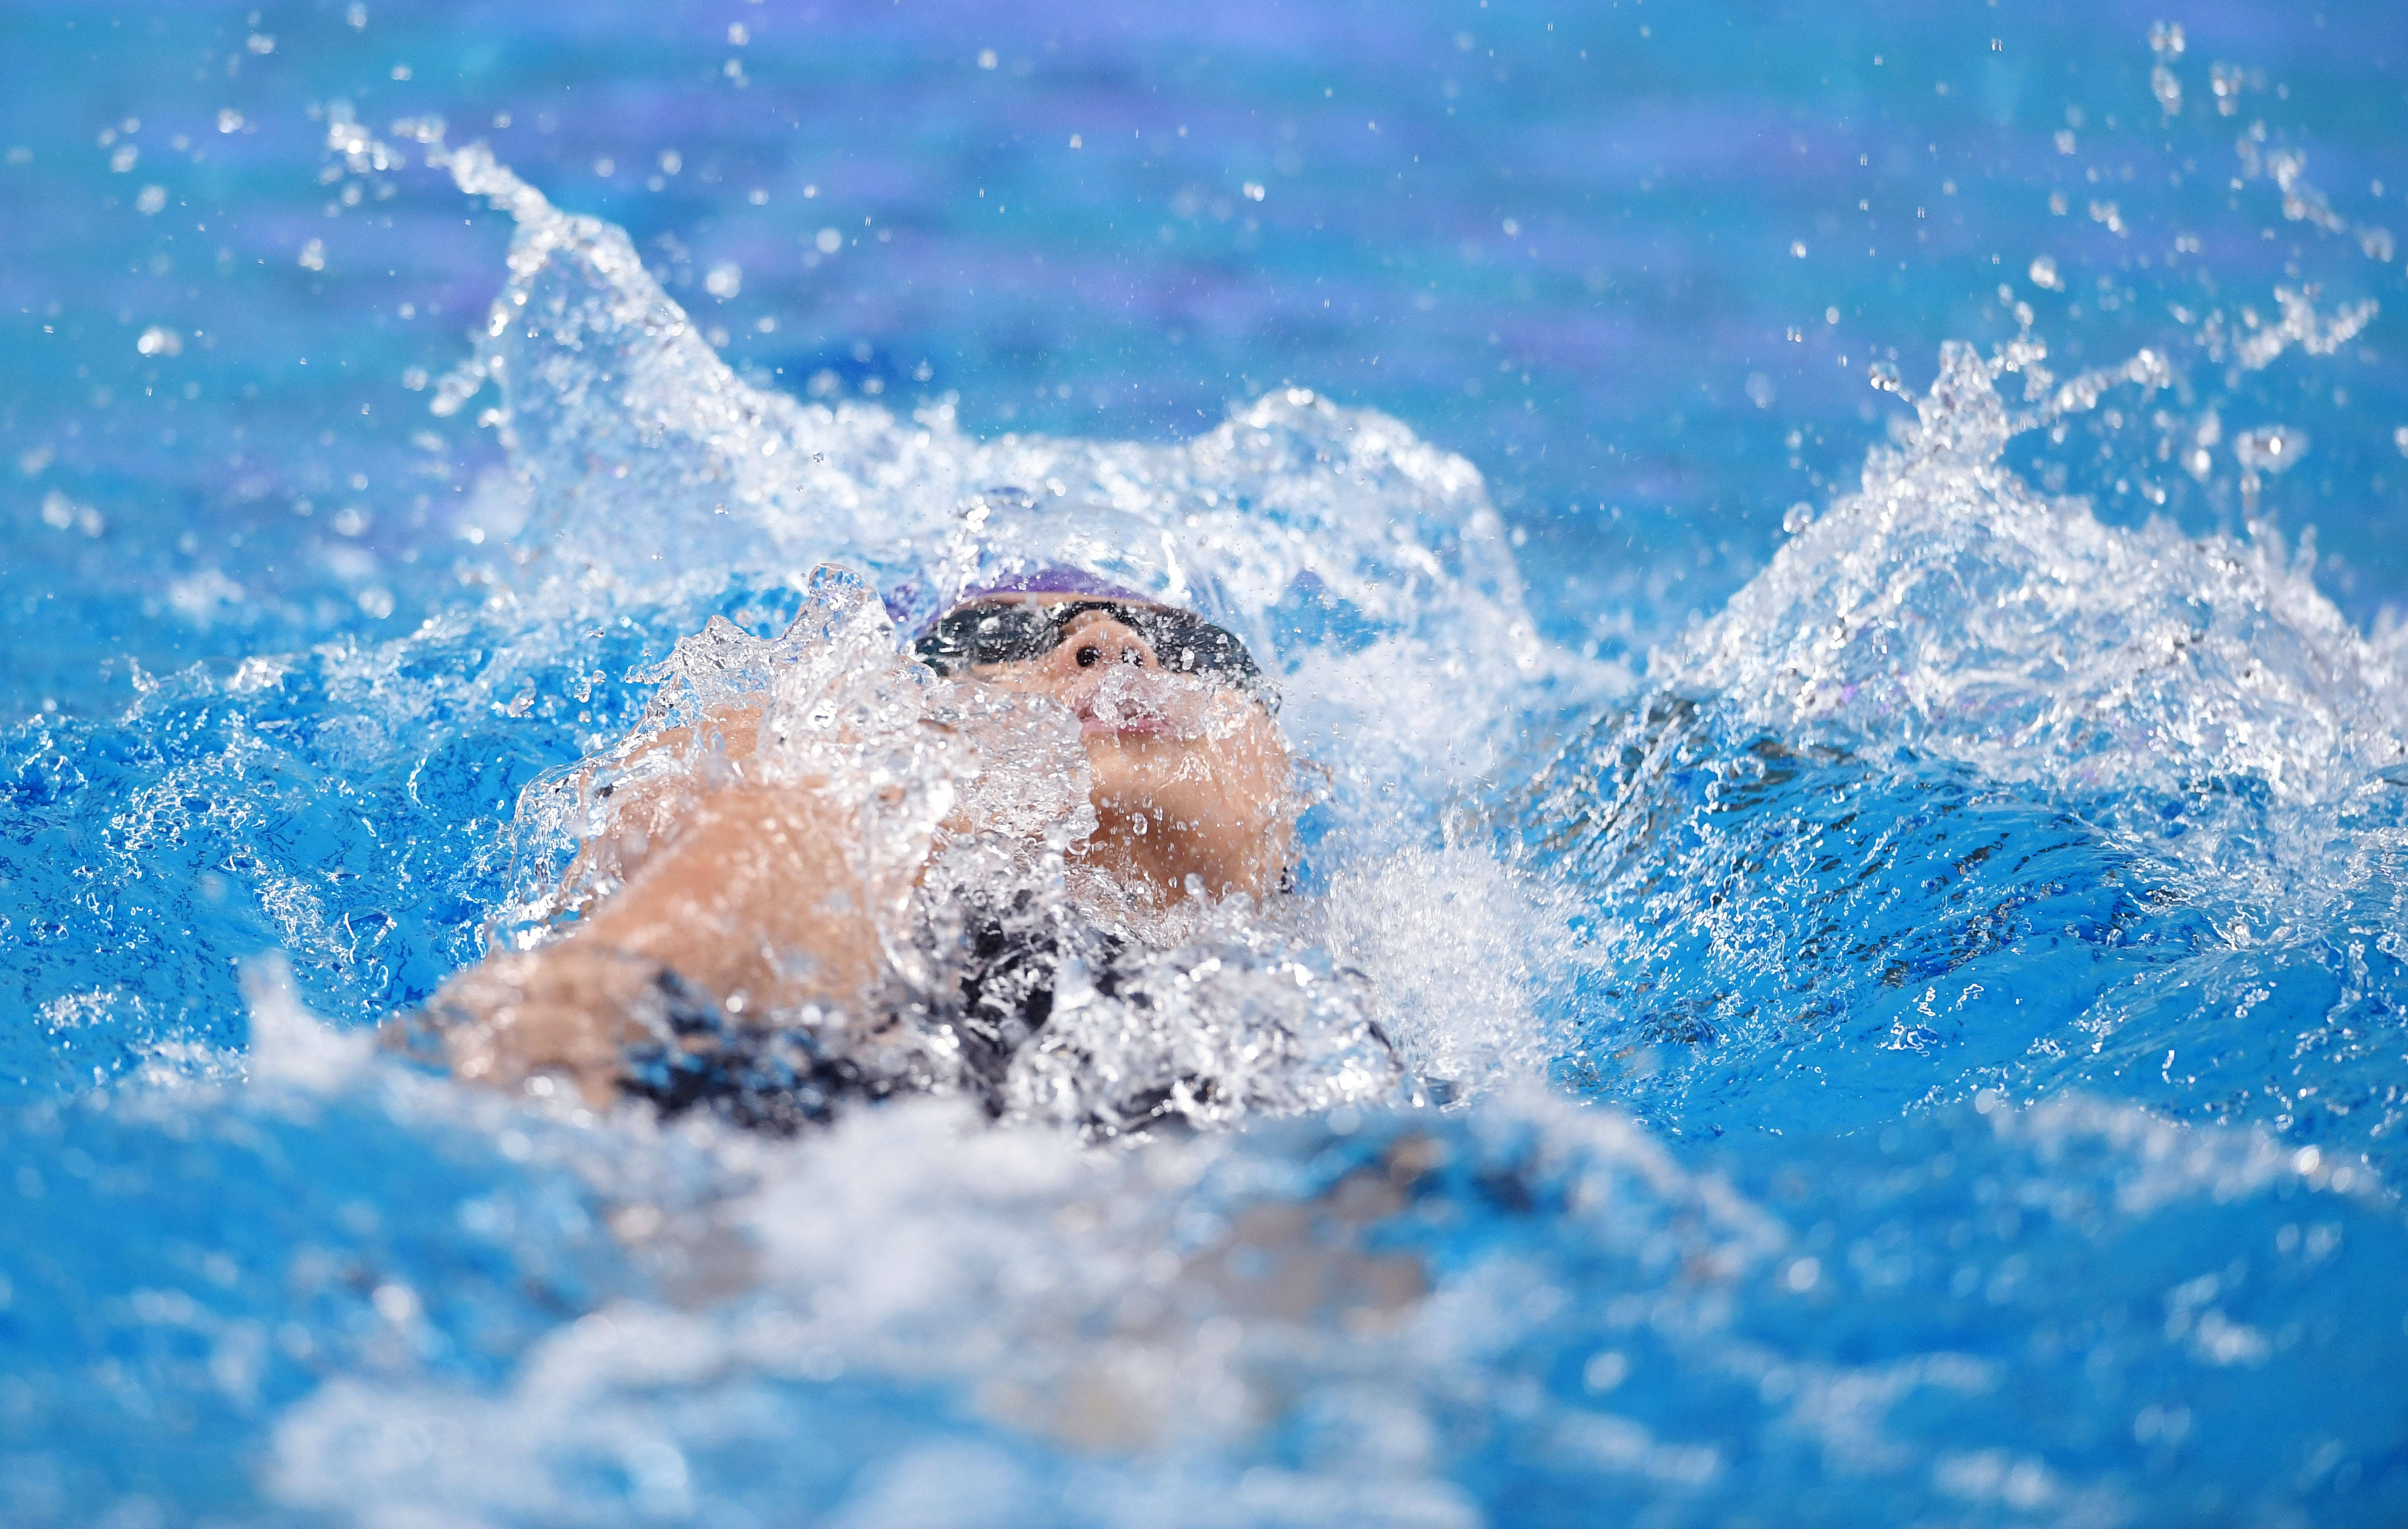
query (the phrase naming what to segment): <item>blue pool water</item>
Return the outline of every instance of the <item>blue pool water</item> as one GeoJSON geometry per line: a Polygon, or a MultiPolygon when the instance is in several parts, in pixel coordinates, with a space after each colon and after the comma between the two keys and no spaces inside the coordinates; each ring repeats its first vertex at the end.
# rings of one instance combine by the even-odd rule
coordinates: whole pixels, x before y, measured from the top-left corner
{"type": "MultiPolygon", "coordinates": [[[[2408,1515],[2408,375],[2392,338],[2408,306],[2407,27],[2394,8],[1592,6],[1236,7],[1142,14],[723,1],[679,6],[14,6],[0,13],[0,496],[7,793],[0,848],[0,1522],[485,1524],[2396,1523],[2408,1515]],[[1005,521],[1117,526],[1134,580],[1188,580],[1282,671],[1289,731],[1330,773],[1303,868],[1317,966],[1357,970],[1414,1073],[1417,1099],[1338,1103],[1306,1060],[1228,1128],[1125,1149],[923,1099],[787,1143],[467,1092],[370,1050],[363,1033],[539,913],[567,845],[548,784],[724,653],[782,629],[824,560],[906,604],[970,505],[1005,521]]],[[[1273,1001],[1232,945],[1227,1014],[1273,1001]]]]}

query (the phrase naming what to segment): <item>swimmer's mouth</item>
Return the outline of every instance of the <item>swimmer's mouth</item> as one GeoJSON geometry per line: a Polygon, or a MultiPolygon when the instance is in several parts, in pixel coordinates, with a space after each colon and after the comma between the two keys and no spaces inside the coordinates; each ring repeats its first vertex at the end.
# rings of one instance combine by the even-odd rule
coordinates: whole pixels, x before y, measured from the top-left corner
{"type": "Polygon", "coordinates": [[[1082,737],[1108,735],[1151,737],[1172,735],[1179,731],[1168,716],[1158,711],[1145,710],[1125,704],[1099,707],[1092,699],[1077,708],[1082,737]]]}
{"type": "Polygon", "coordinates": [[[1192,729],[1186,724],[1192,708],[1186,697],[1174,693],[1165,694],[1157,685],[1111,683],[1080,699],[1075,707],[1082,736],[1158,737],[1183,737],[1192,729]]]}

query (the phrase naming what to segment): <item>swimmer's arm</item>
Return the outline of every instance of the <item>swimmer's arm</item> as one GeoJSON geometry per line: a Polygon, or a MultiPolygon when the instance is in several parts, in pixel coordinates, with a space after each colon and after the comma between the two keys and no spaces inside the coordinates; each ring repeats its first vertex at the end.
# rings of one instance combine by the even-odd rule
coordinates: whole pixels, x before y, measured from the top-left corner
{"type": "MultiPolygon", "coordinates": [[[[441,1028],[442,1057],[456,1077],[513,1089],[539,1075],[564,1075],[597,1108],[613,1099],[626,1045],[649,1038],[633,1016],[668,972],[737,1013],[755,1014],[809,1003],[855,1010],[885,969],[870,902],[919,878],[925,867],[893,868],[897,886],[864,886],[858,822],[810,783],[763,784],[752,767],[763,716],[758,706],[714,709],[695,726],[661,733],[617,763],[609,829],[580,847],[569,879],[598,872],[618,884],[561,940],[532,952],[500,954],[450,980],[427,1007],[441,1028]],[[695,769],[649,772],[638,768],[653,756],[694,760],[695,769]]],[[[943,826],[946,832],[969,832],[968,815],[958,808],[943,826]]]]}
{"type": "MultiPolygon", "coordinates": [[[[609,802],[608,828],[580,844],[563,880],[572,886],[596,875],[622,883],[633,875],[652,852],[683,832],[688,814],[714,789],[760,778],[756,758],[765,714],[758,703],[710,708],[695,725],[665,730],[611,765],[613,779],[595,788],[588,775],[587,789],[598,789],[609,802]],[[655,758],[674,766],[664,771],[644,768],[655,758]]],[[[967,806],[956,806],[941,823],[943,832],[959,838],[977,831],[975,816],[967,806]]]]}
{"type": "MultiPolygon", "coordinates": [[[[564,879],[572,886],[597,874],[621,883],[633,875],[657,848],[681,831],[687,813],[714,787],[752,777],[762,715],[758,705],[714,707],[693,726],[669,729],[647,741],[610,767],[613,778],[597,788],[609,804],[608,829],[580,844],[564,879]],[[684,767],[655,771],[643,768],[654,759],[684,767]]],[[[588,772],[586,788],[596,790],[588,772]]]]}
{"type": "Polygon", "coordinates": [[[429,1007],[444,1022],[443,1056],[455,1076],[512,1089],[538,1074],[564,1075],[597,1108],[612,1101],[625,1045],[646,1037],[633,1013],[667,971],[735,1012],[757,1014],[810,1003],[855,1009],[881,975],[882,958],[869,897],[854,867],[856,828],[851,815],[811,787],[738,784],[707,795],[683,814],[678,832],[633,871],[624,885],[558,942],[533,952],[503,954],[452,979],[429,1007]]]}

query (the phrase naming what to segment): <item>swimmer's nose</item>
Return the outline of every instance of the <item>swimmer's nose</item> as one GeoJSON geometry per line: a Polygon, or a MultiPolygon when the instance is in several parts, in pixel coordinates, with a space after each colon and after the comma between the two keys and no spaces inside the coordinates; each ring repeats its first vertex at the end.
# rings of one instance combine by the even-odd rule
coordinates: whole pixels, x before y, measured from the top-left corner
{"type": "Polygon", "coordinates": [[[1073,627],[1056,652],[1065,661],[1080,669],[1094,669],[1110,664],[1126,664],[1148,669],[1159,669],[1158,659],[1143,637],[1134,629],[1108,616],[1096,614],[1073,627]]]}

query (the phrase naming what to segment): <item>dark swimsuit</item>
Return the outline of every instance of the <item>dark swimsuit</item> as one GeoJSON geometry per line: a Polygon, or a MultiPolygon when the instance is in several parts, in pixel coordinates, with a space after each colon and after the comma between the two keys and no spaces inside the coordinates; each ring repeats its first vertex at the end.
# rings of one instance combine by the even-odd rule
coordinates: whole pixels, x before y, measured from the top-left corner
{"type": "MultiPolygon", "coordinates": [[[[743,1024],[675,973],[665,968],[654,981],[662,1003],[642,1017],[650,1036],[624,1048],[620,1091],[652,1103],[665,1117],[700,1108],[744,1128],[783,1134],[827,1122],[840,1104],[915,1089],[915,1080],[878,1073],[830,1048],[808,1027],[743,1024]]],[[[1056,933],[1025,916],[1027,897],[1024,892],[1010,910],[976,917],[960,940],[953,973],[958,990],[896,1004],[919,1022],[951,1029],[959,1047],[962,1087],[979,1095],[991,1116],[1001,1114],[1004,1083],[1018,1051],[1045,1026],[1053,1013],[1063,952],[1056,933]]],[[[1101,959],[1089,961],[1093,986],[1107,997],[1117,994],[1122,941],[1105,931],[1091,932],[1101,959]]]]}
{"type": "MultiPolygon", "coordinates": [[[[1005,908],[979,915],[953,940],[940,991],[902,998],[886,1005],[898,1022],[951,1038],[952,1066],[929,1067],[929,1054],[906,1047],[904,1067],[868,1062],[842,1049],[841,1031],[827,1035],[803,1024],[742,1023],[671,971],[655,978],[659,1003],[644,1004],[638,1017],[650,1034],[624,1048],[620,1090],[652,1103],[665,1118],[701,1111],[745,1129],[787,1136],[822,1124],[855,1102],[877,1102],[899,1093],[959,1091],[978,1097],[992,1118],[1006,1113],[1006,1086],[1018,1055],[1043,1033],[1052,1018],[1066,968],[1075,959],[1094,993],[1143,1008],[1154,1003],[1134,945],[1088,924],[1058,929],[1034,914],[1025,892],[1005,908]]],[[[1082,1105],[1081,1131],[1098,1139],[1182,1132],[1226,1106],[1226,1080],[1183,1069],[1107,1084],[1082,1105]]],[[[1366,1018],[1361,1032],[1394,1067],[1398,1052],[1378,1024],[1366,1018]]]]}
{"type": "Polygon", "coordinates": [[[662,1015],[646,1017],[650,1037],[625,1046],[618,1087],[624,1095],[652,1102],[665,1118],[703,1107],[742,1127],[785,1135],[828,1120],[841,1100],[880,1095],[869,1078],[850,1060],[827,1054],[810,1031],[797,1028],[759,1028],[732,1024],[721,1005],[666,968],[654,981],[664,1003],[662,1015]]]}

